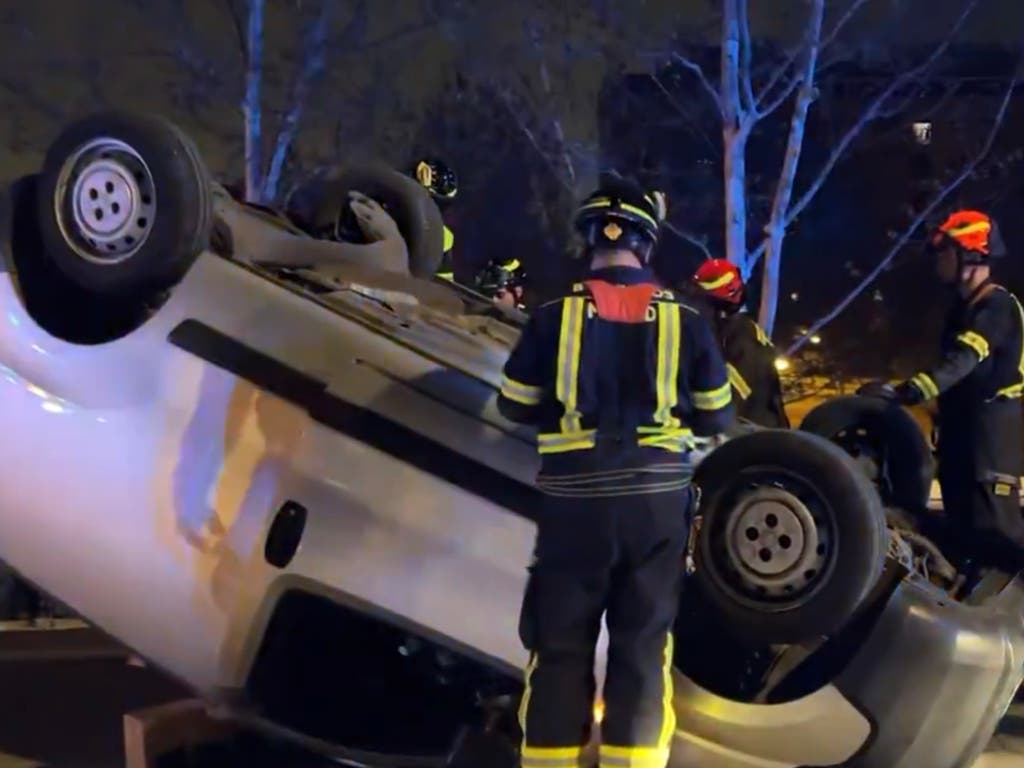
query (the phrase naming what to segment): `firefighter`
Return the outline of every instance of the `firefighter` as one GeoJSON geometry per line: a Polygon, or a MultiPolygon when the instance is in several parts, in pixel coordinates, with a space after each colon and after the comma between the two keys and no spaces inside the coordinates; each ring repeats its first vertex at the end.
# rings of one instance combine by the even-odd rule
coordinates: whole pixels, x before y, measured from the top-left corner
{"type": "Polygon", "coordinates": [[[790,428],[790,423],[784,408],[781,384],[775,362],[777,357],[775,349],[767,335],[747,313],[741,311],[745,296],[745,287],[738,268],[726,259],[708,259],[698,269],[693,278],[694,283],[703,291],[708,300],[725,359],[737,409],[738,417],[761,426],[771,428],[790,428]]]}
{"type": "Polygon", "coordinates": [[[1021,394],[1024,389],[1024,310],[1016,296],[990,278],[990,264],[1006,252],[995,221],[982,211],[962,210],[952,213],[929,239],[940,279],[956,289],[956,298],[947,314],[941,339],[941,357],[937,364],[895,387],[895,397],[906,406],[938,399],[938,475],[946,517],[953,528],[950,544],[954,557],[974,560],[974,568],[989,567],[1013,573],[1024,566],[1024,527],[1019,500],[1019,479],[1024,463],[1021,394]]]}
{"type": "Polygon", "coordinates": [[[520,618],[520,636],[530,654],[520,715],[524,733],[522,768],[577,767],[591,734],[595,704],[594,657],[602,616],[605,612],[610,636],[600,766],[665,767],[674,728],[670,671],[673,655],[671,630],[676,612],[690,515],[696,493],[690,487],[692,437],[723,433],[734,418],[725,365],[707,320],[658,286],[647,267],[659,230],[655,201],[632,182],[619,179],[607,181],[578,208],[574,225],[583,238],[590,272],[564,296],[535,309],[504,369],[498,408],[509,420],[537,426],[541,468],[536,482],[543,493],[535,552],[520,618]]]}
{"type": "Polygon", "coordinates": [[[477,277],[474,287],[481,293],[492,298],[499,304],[520,309],[526,309],[523,301],[526,276],[522,263],[519,259],[514,258],[501,261],[491,261],[477,277]]]}
{"type": "MultiPolygon", "coordinates": [[[[443,162],[435,158],[424,158],[416,163],[413,174],[420,184],[425,187],[443,214],[458,193],[458,179],[454,170],[443,162]]],[[[453,233],[445,223],[443,230],[443,257],[435,276],[450,281],[454,281],[453,251],[455,238],[453,233]]]]}

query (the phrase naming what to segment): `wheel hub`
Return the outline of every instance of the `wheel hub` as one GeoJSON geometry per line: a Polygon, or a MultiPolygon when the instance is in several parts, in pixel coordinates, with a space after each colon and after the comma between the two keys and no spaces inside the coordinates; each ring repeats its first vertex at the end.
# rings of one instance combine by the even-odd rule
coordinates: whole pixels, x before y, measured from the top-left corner
{"type": "Polygon", "coordinates": [[[787,595],[802,589],[817,572],[817,561],[821,555],[822,543],[814,516],[800,499],[782,488],[761,488],[754,490],[740,499],[728,521],[725,540],[729,560],[742,582],[757,592],[787,595]]]}
{"type": "Polygon", "coordinates": [[[97,139],[81,147],[67,159],[60,173],[55,204],[58,222],[66,241],[80,257],[93,263],[112,264],[127,260],[142,246],[151,231],[156,211],[154,184],[150,170],[136,151],[123,142],[113,139],[97,139]]]}

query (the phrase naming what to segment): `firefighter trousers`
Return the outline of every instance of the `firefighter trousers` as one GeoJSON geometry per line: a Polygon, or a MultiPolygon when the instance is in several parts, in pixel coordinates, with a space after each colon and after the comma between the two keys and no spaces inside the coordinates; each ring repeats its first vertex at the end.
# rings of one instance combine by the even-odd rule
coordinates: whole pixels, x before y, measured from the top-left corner
{"type": "Polygon", "coordinates": [[[665,768],[675,727],[671,677],[673,646],[671,632],[678,606],[687,536],[695,492],[690,487],[678,490],[605,498],[569,498],[546,496],[539,519],[536,549],[520,617],[520,636],[530,655],[519,718],[524,733],[522,768],[573,768],[581,764],[583,750],[590,741],[596,697],[594,673],[595,652],[603,614],[609,631],[600,758],[602,768],[665,768]]]}

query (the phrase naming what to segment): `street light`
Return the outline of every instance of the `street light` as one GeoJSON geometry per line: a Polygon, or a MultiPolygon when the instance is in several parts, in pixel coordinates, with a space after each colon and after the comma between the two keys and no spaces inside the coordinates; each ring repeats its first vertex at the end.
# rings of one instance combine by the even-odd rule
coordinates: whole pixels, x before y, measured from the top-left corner
{"type": "Polygon", "coordinates": [[[809,339],[810,343],[815,345],[819,345],[822,340],[820,335],[814,334],[809,339]]]}
{"type": "Polygon", "coordinates": [[[777,357],[774,362],[775,367],[779,372],[783,372],[787,370],[791,367],[790,361],[784,357],[777,357]]]}

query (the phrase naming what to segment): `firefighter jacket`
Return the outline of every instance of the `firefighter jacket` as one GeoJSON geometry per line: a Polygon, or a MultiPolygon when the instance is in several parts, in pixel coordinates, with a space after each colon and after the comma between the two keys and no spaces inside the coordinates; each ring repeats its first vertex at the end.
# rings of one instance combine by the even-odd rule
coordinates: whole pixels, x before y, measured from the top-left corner
{"type": "Polygon", "coordinates": [[[745,313],[719,314],[716,323],[735,403],[737,416],[760,426],[771,428],[789,428],[790,424],[783,405],[782,388],[775,362],[777,354],[772,342],[756,322],[745,313]]]}
{"type": "Polygon", "coordinates": [[[504,368],[498,407],[509,420],[537,426],[542,465],[538,485],[549,493],[565,495],[614,495],[685,487],[693,470],[688,459],[694,437],[723,433],[734,421],[730,387],[721,353],[708,321],[669,291],[660,288],[647,270],[617,267],[592,272],[586,281],[574,285],[569,295],[536,308],[504,368]]]}
{"type": "Polygon", "coordinates": [[[443,254],[442,259],[435,274],[439,278],[450,281],[454,281],[454,233],[445,225],[443,229],[443,254]]]}
{"type": "Polygon", "coordinates": [[[941,358],[937,365],[914,375],[908,382],[927,400],[937,397],[940,473],[947,474],[957,466],[973,480],[984,481],[994,473],[1004,477],[1014,486],[1022,468],[1022,437],[1021,396],[1024,391],[1024,309],[1018,299],[1006,289],[987,281],[965,299],[959,299],[947,315],[941,340],[941,358]]]}

